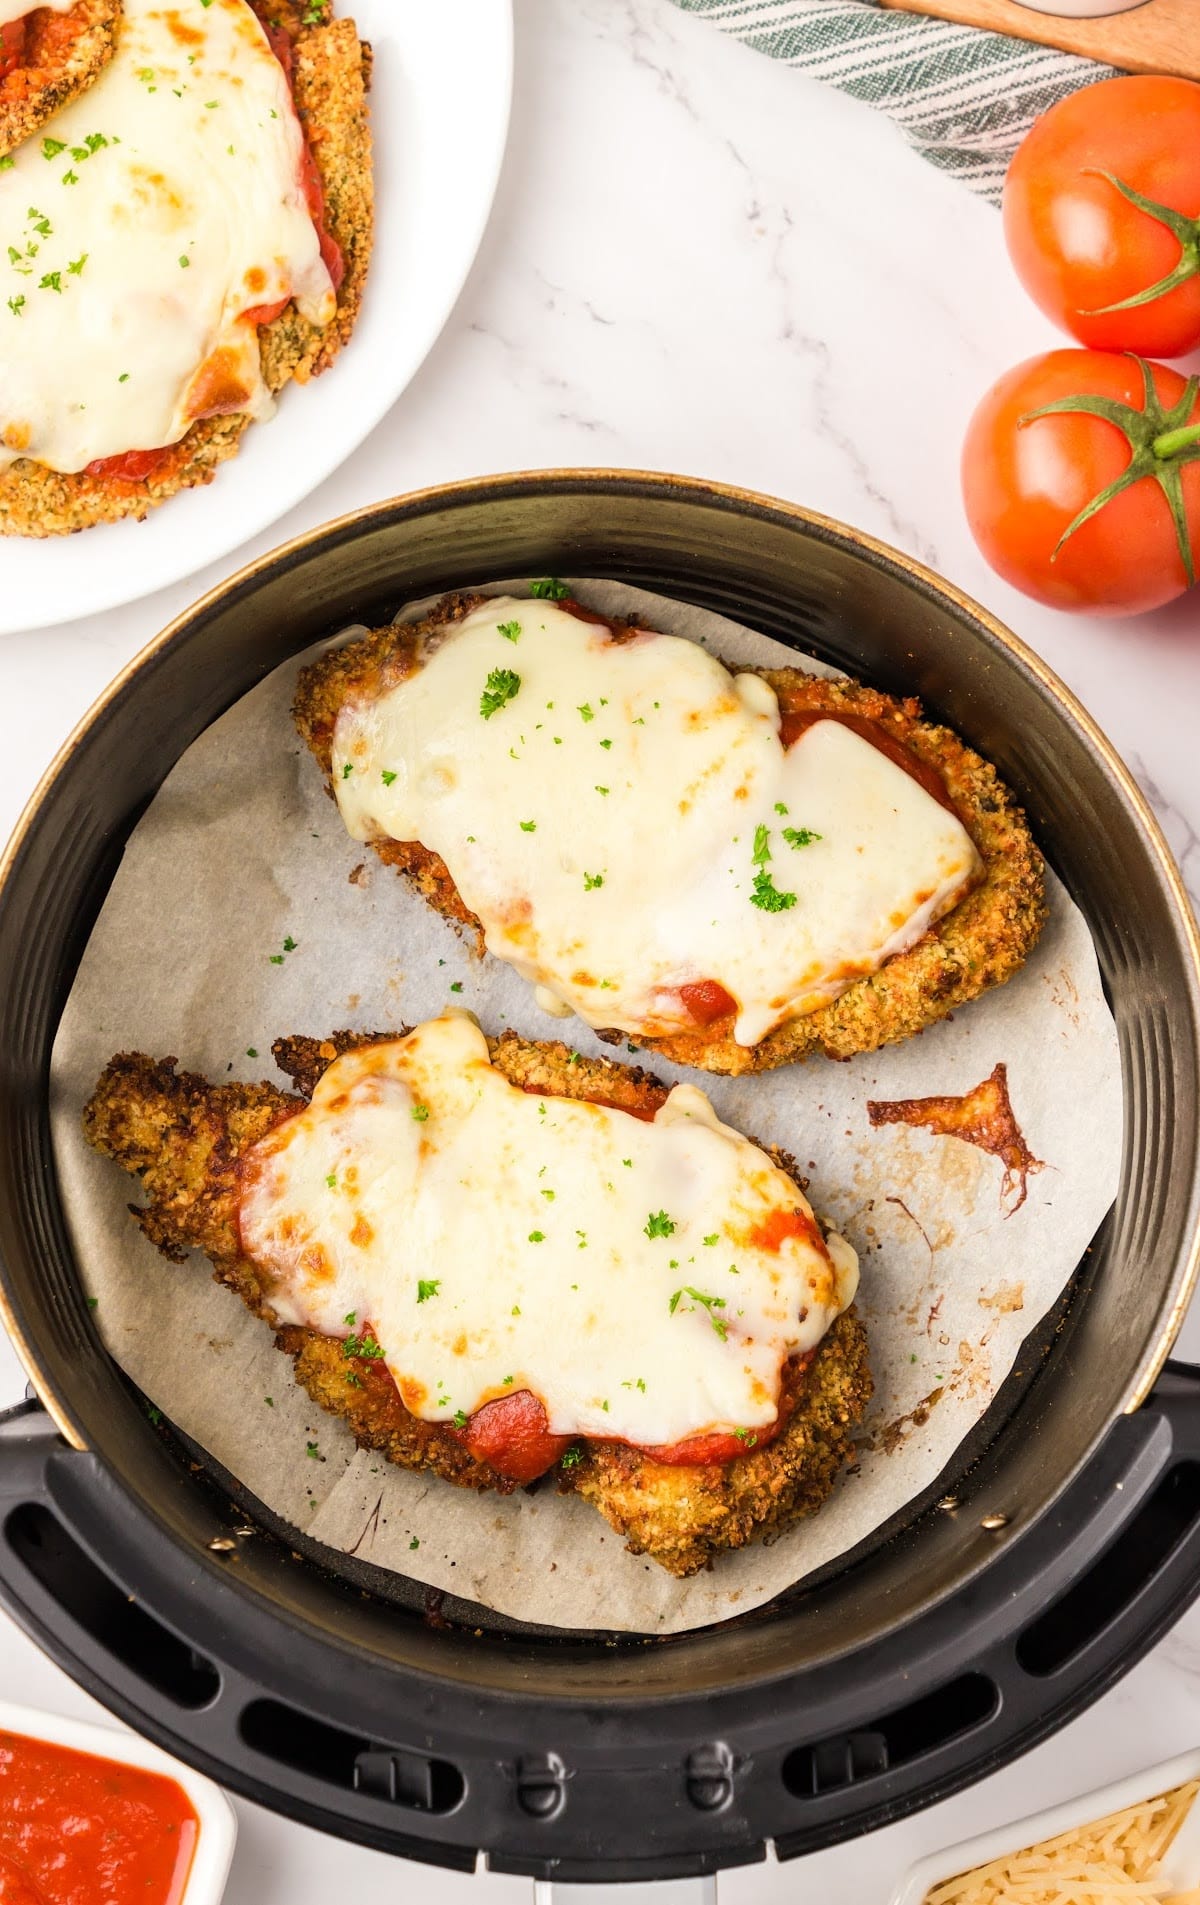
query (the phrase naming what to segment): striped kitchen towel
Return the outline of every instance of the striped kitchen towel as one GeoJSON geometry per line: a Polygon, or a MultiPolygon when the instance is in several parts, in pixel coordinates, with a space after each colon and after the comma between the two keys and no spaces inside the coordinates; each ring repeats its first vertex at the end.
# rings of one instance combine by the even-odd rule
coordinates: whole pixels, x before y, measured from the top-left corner
{"type": "Polygon", "coordinates": [[[999,202],[1007,163],[1034,119],[1056,101],[1084,85],[1112,75],[1114,68],[997,33],[882,9],[872,0],[671,0],[683,10],[705,17],[721,30],[808,75],[827,82],[891,116],[922,155],[993,202],[999,202]]]}

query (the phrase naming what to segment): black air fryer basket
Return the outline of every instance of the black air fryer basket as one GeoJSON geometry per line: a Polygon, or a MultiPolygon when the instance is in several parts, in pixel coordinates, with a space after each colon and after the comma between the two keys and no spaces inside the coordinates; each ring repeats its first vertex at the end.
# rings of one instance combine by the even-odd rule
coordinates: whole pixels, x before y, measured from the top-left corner
{"type": "Polygon", "coordinates": [[[72,1676],[136,1727],[238,1791],[345,1837],[444,1865],[590,1880],[672,1877],[817,1849],[935,1801],[1006,1762],[1079,1711],[1140,1657],[1200,1589],[1200,1379],[1165,1360],[1195,1279],[1200,1228],[1200,957],[1177,874],[1141,797],[1107,744],[1053,676],[980,609],[898,553],[805,512],[739,492],[630,473],[568,472],[493,479],[397,500],[290,544],[210,595],[153,643],[92,711],[31,803],[0,869],[0,1305],[40,1397],[0,1421],[0,1596],[72,1676]],[[1089,918],[1119,1031],[1127,1111],[1121,1194],[1051,1323],[1030,1342],[979,1432],[927,1500],[835,1567],[742,1619],[669,1639],[524,1627],[297,1538],[148,1411],[103,1351],[79,1287],[58,1202],[48,1131],[48,1054],[73,974],[131,828],[194,736],[268,671],[326,632],[387,619],[402,601],[506,574],[611,575],[727,613],[892,691],[915,692],[989,757],[1023,797],[1041,844],[1089,918]]]}

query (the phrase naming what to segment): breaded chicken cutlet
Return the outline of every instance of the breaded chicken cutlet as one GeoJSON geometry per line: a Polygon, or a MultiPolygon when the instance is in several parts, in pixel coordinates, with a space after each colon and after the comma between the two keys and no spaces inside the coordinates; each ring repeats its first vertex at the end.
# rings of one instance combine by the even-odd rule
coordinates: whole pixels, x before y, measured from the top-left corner
{"type": "MultiPolygon", "coordinates": [[[[295,1082],[296,1096],[267,1083],[212,1085],[196,1075],[176,1073],[174,1062],[129,1053],[112,1059],[83,1115],[87,1141],[141,1181],[148,1203],[132,1212],[150,1241],[175,1262],[199,1248],[252,1312],[275,1329],[277,1346],[292,1357],[296,1378],[323,1409],[344,1419],[360,1445],[378,1450],[402,1467],[430,1471],[459,1486],[510,1493],[515,1481],[472,1450],[466,1416],[449,1421],[423,1420],[408,1410],[360,1313],[350,1312],[357,1333],[349,1337],[280,1321],[263,1268],[245,1254],[246,1180],[254,1148],[295,1123],[334,1064],[394,1050],[398,1037],[340,1033],[330,1039],[282,1038],[273,1048],[277,1063],[295,1082]]],[[[784,1364],[777,1429],[738,1437],[735,1459],[703,1462],[658,1461],[639,1447],[594,1436],[554,1440],[552,1472],[559,1486],[592,1502],[635,1554],[647,1554],[674,1576],[690,1576],[722,1553],[789,1526],[821,1506],[852,1451],[854,1431],[872,1391],[864,1329],[853,1308],[846,1308],[810,1352],[784,1364]]],[[[508,1033],[486,1043],[491,1065],[541,1120],[568,1101],[628,1111],[644,1121],[665,1105],[667,1090],[647,1073],[601,1060],[580,1060],[560,1044],[530,1044],[508,1033]]],[[[689,1343],[714,1354],[717,1335],[725,1348],[727,1328],[711,1296],[680,1290],[672,1300],[670,1328],[685,1322],[692,1336],[679,1338],[685,1379],[689,1343]]],[[[789,1201],[805,1209],[788,1158],[771,1152],[771,1169],[787,1172],[789,1201]]],[[[421,1284],[419,1318],[431,1312],[439,1281],[421,1284]]],[[[665,1212],[658,1212],[659,1250],[676,1248],[665,1212]]],[[[437,1127],[422,1103],[411,1112],[426,1131],[437,1127]]],[[[453,1266],[436,1262],[429,1267],[445,1279],[453,1266]]]]}
{"type": "MultiPolygon", "coordinates": [[[[679,988],[695,997],[680,1023],[656,1027],[604,1016],[611,949],[598,934],[595,944],[576,940],[574,981],[597,987],[586,1010],[577,993],[559,992],[612,1044],[628,1038],[674,1062],[724,1074],[766,1070],[819,1052],[841,1060],[914,1035],[1017,972],[1038,937],[1045,914],[1043,864],[1021,811],[993,768],[946,727],[926,719],[917,699],[898,699],[851,679],[828,679],[797,668],[738,669],[739,682],[754,674],[774,692],[784,738],[818,722],[869,737],[868,761],[882,748],[952,816],[975,863],[942,916],[879,965],[844,963],[839,994],[770,1023],[762,1036],[739,1039],[738,1000],[721,984],[679,988]]],[[[379,712],[398,685],[415,681],[466,619],[490,606],[483,595],[448,596],[418,623],[387,626],[328,653],[302,671],[292,713],[339,806],[369,782],[376,806],[396,793],[397,776],[421,777],[424,738],[412,733],[413,762],[386,753],[379,712]]],[[[513,697],[510,754],[515,763],[539,733],[555,750],[545,771],[552,796],[567,747],[591,747],[580,785],[586,815],[563,796],[563,828],[552,838],[565,863],[578,837],[581,872],[563,914],[570,929],[587,918],[593,890],[612,880],[592,831],[611,820],[619,768],[599,721],[605,703],[569,690],[530,707],[513,697]]],[[[822,833],[788,824],[804,817],[779,800],[729,850],[744,857],[743,897],[714,900],[711,912],[737,908],[746,940],[767,934],[781,909],[800,920],[808,899],[785,889],[811,867],[822,833]]],[[[447,920],[483,947],[484,925],[460,893],[443,856],[421,840],[390,833],[367,809],[367,823],[355,831],[447,920]]],[[[514,619],[499,628],[507,666],[491,671],[480,703],[479,746],[499,728],[494,704],[521,683],[521,615],[561,609],[605,628],[614,646],[645,640],[645,625],[609,621],[577,603],[509,600],[501,611],[514,619]]],[[[499,798],[481,803],[476,875],[485,885],[497,848],[547,825],[533,814],[534,794],[520,792],[509,812],[499,798]]],[[[663,909],[661,862],[650,843],[629,884],[628,913],[663,909]]],[[[522,969],[518,932],[529,930],[527,887],[516,883],[511,899],[516,926],[500,921],[509,957],[522,969]]],[[[439,742],[436,772],[453,777],[463,765],[439,742]]],[[[661,706],[657,698],[635,722],[640,730],[661,706]]]]}
{"type": "Polygon", "coordinates": [[[0,159],[39,132],[46,122],[92,84],[115,52],[123,0],[78,0],[66,13],[38,7],[0,29],[0,159]]]}
{"type": "MultiPolygon", "coordinates": [[[[191,383],[186,415],[200,418],[161,450],[134,441],[117,454],[67,468],[21,455],[0,470],[0,534],[47,538],[126,518],[139,519],[181,490],[210,483],[220,463],[235,454],[253,417],[243,405],[264,390],[273,398],[289,382],[305,383],[328,368],[350,338],[359,313],[373,245],[374,196],[368,98],[371,73],[371,49],[359,39],[352,19],[332,19],[332,0],[301,6],[290,0],[250,0],[287,77],[304,141],[304,183],[333,285],[334,315],[324,324],[304,316],[295,297],[280,310],[269,301],[245,314],[257,331],[258,361],[251,376],[227,343],[218,343],[191,383]]],[[[30,323],[42,314],[22,282],[20,315],[30,323]]],[[[139,373],[136,364],[108,380],[134,391],[139,373]]],[[[258,164],[255,153],[239,159],[235,142],[220,151],[233,164],[258,164]]],[[[175,264],[179,236],[169,234],[170,264],[175,264]]],[[[177,269],[190,265],[187,249],[178,253],[177,269]]],[[[95,136],[102,146],[113,143],[98,127],[95,136]]],[[[182,22],[177,30],[183,44],[191,30],[182,22]]],[[[102,9],[107,0],[87,0],[102,9]]]]}

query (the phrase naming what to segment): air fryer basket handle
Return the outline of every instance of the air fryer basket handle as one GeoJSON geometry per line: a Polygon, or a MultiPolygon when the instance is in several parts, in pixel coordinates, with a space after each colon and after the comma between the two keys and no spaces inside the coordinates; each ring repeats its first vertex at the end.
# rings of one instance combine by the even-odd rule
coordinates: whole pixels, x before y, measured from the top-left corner
{"type": "MultiPolygon", "coordinates": [[[[0,1419],[0,1596],[25,1627],[73,1677],[143,1733],[252,1799],[329,1831],[406,1856],[471,1871],[481,1850],[492,1869],[562,1884],[695,1878],[764,1856],[771,1843],[783,1859],[835,1843],[945,1797],[1026,1750],[1104,1691],[1155,1642],[1200,1589],[1200,1370],[1170,1363],[1143,1410],[1121,1418],[1057,1505],[1030,1528],[997,1528],[992,1557],[966,1590],[840,1659],[777,1678],[764,1698],[734,1686],[626,1709],[529,1697],[519,1702],[447,1680],[429,1697],[402,1670],[351,1649],[339,1651],[331,1674],[331,1642],[247,1587],[258,1544],[231,1561],[236,1523],[214,1519],[175,1537],[94,1455],[68,1448],[40,1407],[24,1404],[0,1419]]],[[[979,1518],[992,1504],[969,1495],[955,1512],[979,1518]]]]}

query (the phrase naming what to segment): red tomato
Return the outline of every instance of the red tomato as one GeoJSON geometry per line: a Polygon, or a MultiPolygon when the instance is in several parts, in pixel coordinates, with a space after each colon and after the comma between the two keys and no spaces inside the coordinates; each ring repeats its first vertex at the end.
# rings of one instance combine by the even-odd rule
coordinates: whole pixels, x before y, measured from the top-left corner
{"type": "MultiPolygon", "coordinates": [[[[1057,607],[1103,614],[1136,613],[1152,609],[1185,592],[1189,580],[1166,493],[1150,472],[1102,504],[1095,514],[1068,535],[1075,518],[1130,469],[1131,439],[1109,418],[1080,412],[1031,419],[1030,413],[1056,401],[1093,396],[1127,407],[1127,424],[1136,435],[1145,412],[1146,393],[1139,359],[1065,348],[1024,362],[1003,376],[980,403],[968,427],[962,463],[963,492],[970,527],[984,555],[1001,576],[1033,597],[1057,607]]],[[[1156,458],[1148,446],[1142,455],[1179,484],[1192,551],[1200,552],[1200,461],[1186,461],[1187,448],[1156,458]]],[[[1189,401],[1181,416],[1200,439],[1200,401],[1195,384],[1162,365],[1146,365],[1157,406],[1165,411],[1189,401]]],[[[1156,439],[1162,451],[1166,432],[1159,429],[1156,439]]]]}
{"type": "Polygon", "coordinates": [[[1025,289],[1052,320],[1093,349],[1130,349],[1146,356],[1178,357],[1200,346],[1200,84],[1178,78],[1130,76],[1101,81],[1060,101],[1037,120],[1013,158],[1004,188],[1004,232],[1012,260],[1025,289]],[[1148,300],[1120,310],[1109,310],[1174,277],[1180,281],[1148,300]],[[1157,216],[1133,203],[1112,179],[1161,208],[1157,216]]]}

